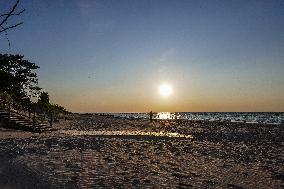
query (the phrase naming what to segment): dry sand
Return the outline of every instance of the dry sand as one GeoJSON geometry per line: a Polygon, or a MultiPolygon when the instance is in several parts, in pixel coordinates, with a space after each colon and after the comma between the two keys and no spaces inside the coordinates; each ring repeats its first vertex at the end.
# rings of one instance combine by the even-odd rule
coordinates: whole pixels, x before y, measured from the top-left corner
{"type": "Polygon", "coordinates": [[[60,131],[39,134],[26,132],[0,129],[0,188],[266,188],[284,188],[284,125],[262,125],[250,124],[191,121],[180,120],[174,121],[156,121],[151,123],[147,120],[135,120],[121,119],[104,116],[95,116],[93,117],[78,117],[74,120],[62,121],[53,126],[60,131]],[[71,135],[67,133],[63,134],[61,130],[94,131],[105,131],[110,132],[115,131],[126,132],[124,136],[81,135],[77,134],[71,135]],[[193,136],[193,138],[185,138],[126,135],[132,132],[151,132],[176,133],[193,136]]]}

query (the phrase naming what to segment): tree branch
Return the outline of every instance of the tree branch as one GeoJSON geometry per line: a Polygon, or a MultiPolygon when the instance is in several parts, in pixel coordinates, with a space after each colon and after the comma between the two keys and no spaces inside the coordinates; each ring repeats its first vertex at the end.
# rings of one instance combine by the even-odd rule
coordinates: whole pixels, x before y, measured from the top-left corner
{"type": "Polygon", "coordinates": [[[16,27],[22,24],[23,24],[23,22],[19,22],[21,23],[18,23],[12,26],[10,26],[6,28],[5,28],[1,26],[2,30],[0,30],[0,33],[5,31],[16,27]]]}
{"type": "Polygon", "coordinates": [[[20,0],[17,0],[13,7],[10,11],[10,12],[6,14],[6,16],[2,21],[0,24],[1,27],[8,19],[13,13],[15,10],[20,0]]]}
{"type": "MultiPolygon", "coordinates": [[[[24,8],[23,10],[19,12],[14,14],[10,14],[12,16],[18,15],[17,16],[21,14],[26,10],[24,8]]],[[[9,15],[8,13],[7,13],[0,15],[0,17],[1,17],[9,15]]]]}

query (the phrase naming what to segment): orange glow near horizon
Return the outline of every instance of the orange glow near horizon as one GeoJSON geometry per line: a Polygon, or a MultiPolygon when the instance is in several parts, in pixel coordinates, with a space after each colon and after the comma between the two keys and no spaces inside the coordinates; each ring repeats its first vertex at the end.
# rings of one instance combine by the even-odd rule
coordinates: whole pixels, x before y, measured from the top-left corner
{"type": "Polygon", "coordinates": [[[225,80],[221,80],[217,82],[210,82],[210,85],[202,80],[195,80],[189,77],[182,81],[177,74],[172,78],[167,78],[155,76],[157,78],[151,77],[141,78],[140,83],[114,83],[110,85],[101,86],[97,87],[93,85],[80,86],[80,91],[73,88],[61,88],[57,90],[51,89],[52,93],[50,93],[51,98],[51,102],[60,104],[70,111],[75,112],[148,112],[152,111],[157,112],[266,112],[284,112],[284,97],[280,94],[284,94],[284,90],[271,85],[262,86],[261,90],[258,88],[253,88],[249,85],[241,85],[238,83],[233,84],[229,83],[225,80]],[[166,79],[168,82],[165,92],[166,96],[160,93],[160,89],[166,79]]]}
{"type": "Polygon", "coordinates": [[[74,112],[144,112],[152,111],[159,112],[261,112],[266,111],[279,112],[283,112],[284,103],[281,101],[281,97],[277,100],[270,98],[246,98],[227,96],[226,98],[222,96],[218,98],[207,96],[181,96],[168,99],[160,98],[159,95],[153,96],[142,95],[116,96],[107,95],[102,93],[103,94],[91,96],[82,95],[68,99],[58,99],[57,102],[63,105],[68,110],[74,112]]]}

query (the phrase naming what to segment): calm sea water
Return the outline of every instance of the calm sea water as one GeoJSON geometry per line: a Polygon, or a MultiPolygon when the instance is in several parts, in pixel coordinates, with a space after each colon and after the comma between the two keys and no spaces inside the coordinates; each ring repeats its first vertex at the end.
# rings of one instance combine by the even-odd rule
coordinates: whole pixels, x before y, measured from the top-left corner
{"type": "MultiPolygon", "coordinates": [[[[275,124],[284,124],[284,112],[201,112],[158,112],[154,113],[154,118],[157,119],[177,119],[196,120],[219,121],[241,122],[246,123],[252,123],[275,124]]],[[[104,115],[112,115],[115,117],[125,118],[132,119],[149,119],[149,113],[104,113],[104,115]]]]}

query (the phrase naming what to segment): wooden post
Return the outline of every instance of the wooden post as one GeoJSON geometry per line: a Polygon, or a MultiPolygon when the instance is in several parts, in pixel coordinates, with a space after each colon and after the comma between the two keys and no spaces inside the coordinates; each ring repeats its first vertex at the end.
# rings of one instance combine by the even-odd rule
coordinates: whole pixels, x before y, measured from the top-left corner
{"type": "Polygon", "coordinates": [[[8,101],[8,117],[10,122],[10,110],[11,112],[10,108],[11,110],[10,104],[8,101]]]}
{"type": "Polygon", "coordinates": [[[52,128],[53,115],[53,114],[51,110],[50,119],[50,125],[52,128]]]}
{"type": "Polygon", "coordinates": [[[28,108],[29,116],[29,120],[31,117],[31,109],[30,104],[28,108]]]}
{"type": "Polygon", "coordinates": [[[35,111],[32,113],[34,114],[33,119],[33,128],[35,125],[35,111]]]}

